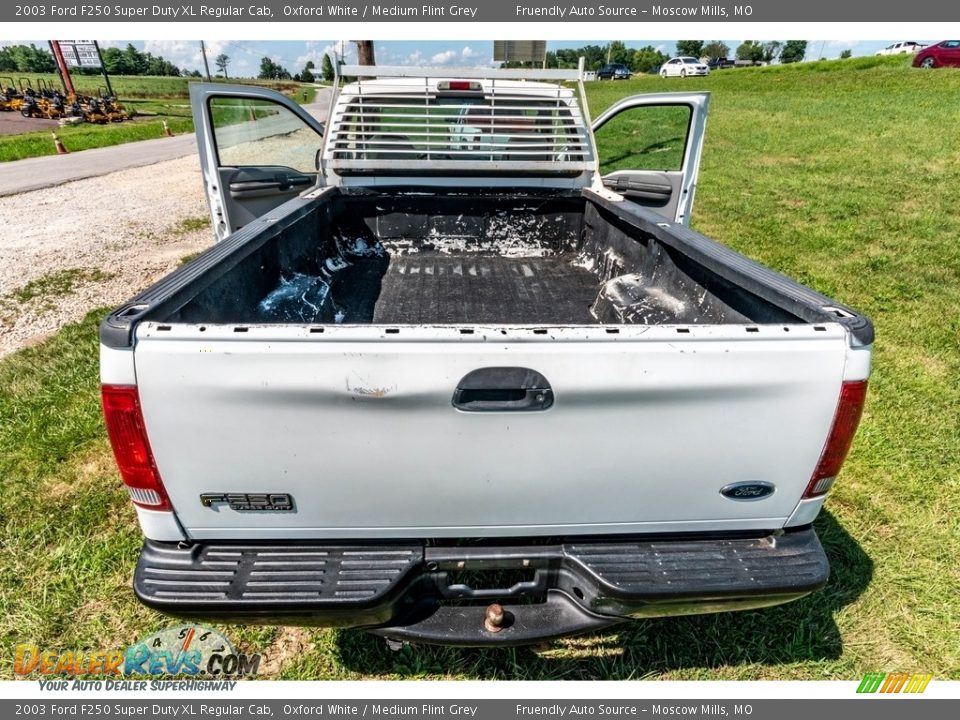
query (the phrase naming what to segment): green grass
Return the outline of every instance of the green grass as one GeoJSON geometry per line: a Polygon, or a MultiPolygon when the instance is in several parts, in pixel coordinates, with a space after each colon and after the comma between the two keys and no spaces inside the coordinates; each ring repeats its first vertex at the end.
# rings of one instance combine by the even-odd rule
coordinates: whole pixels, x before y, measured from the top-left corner
{"type": "MultiPolygon", "coordinates": [[[[913,71],[898,62],[868,59],[794,67],[724,71],[693,81],[647,78],[589,86],[592,114],[624,94],[654,90],[709,89],[713,94],[694,220],[697,229],[872,316],[876,324],[875,364],[867,410],[850,458],[816,526],[832,563],[832,576],[826,589],[790,605],[748,613],[632,622],[595,638],[565,640],[539,649],[471,650],[424,647],[391,652],[377,639],[357,631],[223,627],[227,635],[273,659],[272,673],[284,678],[719,679],[859,679],[866,671],[929,671],[939,678],[960,679],[960,514],[960,219],[951,192],[960,182],[960,154],[953,129],[960,126],[960,106],[943,100],[960,95],[960,71],[913,71]]],[[[140,538],[132,510],[119,484],[103,434],[97,399],[97,311],[42,344],[0,361],[0,479],[4,499],[0,573],[0,632],[6,647],[26,640],[66,649],[122,646],[173,622],[138,605],[128,588],[140,538]]],[[[9,675],[11,652],[1,652],[0,675],[9,675]]]]}
{"type": "MultiPolygon", "coordinates": [[[[164,136],[163,119],[167,120],[170,130],[175,134],[193,131],[192,119],[181,117],[153,117],[146,119],[135,119],[127,122],[105,125],[85,124],[53,128],[68,151],[73,152],[143,140],[156,139],[164,136]]],[[[51,135],[51,130],[47,130],[16,135],[0,136],[0,162],[57,154],[51,135]]]]}
{"type": "Polygon", "coordinates": [[[211,227],[211,221],[209,216],[196,216],[182,219],[170,229],[170,233],[177,235],[183,235],[211,227]]]}
{"type": "MultiPolygon", "coordinates": [[[[188,82],[206,82],[203,78],[152,76],[111,76],[111,85],[118,98],[167,98],[188,96],[188,82]]],[[[289,94],[300,89],[300,83],[296,81],[257,80],[248,78],[224,80],[220,78],[214,78],[214,82],[233,84],[251,84],[276,89],[289,94]]],[[[71,76],[76,91],[81,94],[97,95],[104,89],[104,79],[98,75],[75,75],[71,76]]],[[[16,84],[29,82],[35,87],[45,84],[50,87],[63,90],[58,74],[43,74],[29,73],[12,75],[16,84]]],[[[10,84],[3,77],[4,84],[10,84]]]]}
{"type": "MultiPolygon", "coordinates": [[[[134,118],[130,121],[105,125],[87,124],[54,128],[68,152],[73,152],[143,140],[164,137],[163,124],[164,120],[173,134],[194,132],[188,96],[188,83],[194,79],[161,77],[130,77],[118,76],[110,79],[121,103],[134,118]]],[[[12,135],[0,136],[0,162],[57,154],[49,129],[12,135]]],[[[315,101],[317,89],[311,85],[304,85],[291,81],[264,81],[245,79],[238,82],[266,87],[283,92],[302,105],[315,101]]],[[[99,76],[75,76],[74,80],[77,92],[83,94],[98,94],[103,82],[99,76]]],[[[55,88],[61,88],[56,75],[30,75],[25,77],[38,87],[38,79],[55,88]]]]}

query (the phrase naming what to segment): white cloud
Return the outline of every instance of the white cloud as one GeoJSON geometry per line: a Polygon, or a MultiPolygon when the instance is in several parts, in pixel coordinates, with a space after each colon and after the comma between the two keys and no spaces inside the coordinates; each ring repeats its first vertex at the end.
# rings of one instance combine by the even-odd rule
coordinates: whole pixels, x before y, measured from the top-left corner
{"type": "MultiPolygon", "coordinates": [[[[200,41],[174,40],[146,40],[143,44],[143,51],[148,52],[156,56],[161,56],[182,69],[190,70],[197,69],[203,71],[203,57],[200,41]]],[[[205,41],[207,56],[211,73],[216,73],[214,59],[221,53],[228,55],[232,61],[228,67],[228,73],[233,76],[248,75],[253,68],[249,60],[240,53],[240,48],[234,48],[232,41],[216,40],[205,41]]],[[[127,42],[111,43],[125,48],[127,42]]]]}
{"type": "Polygon", "coordinates": [[[469,46],[465,46],[461,51],[461,57],[465,59],[470,59],[478,56],[480,54],[469,46]]]}
{"type": "Polygon", "coordinates": [[[420,50],[416,50],[405,58],[401,64],[408,65],[422,65],[424,58],[422,53],[420,50]]]}
{"type": "Polygon", "coordinates": [[[433,55],[430,60],[432,65],[446,65],[459,56],[455,50],[448,50],[433,55]]]}
{"type": "Polygon", "coordinates": [[[303,67],[307,62],[312,60],[317,68],[321,67],[322,60],[324,55],[330,55],[332,62],[337,57],[343,58],[346,63],[356,62],[355,44],[347,40],[339,40],[334,43],[324,45],[315,41],[307,41],[306,46],[306,52],[297,57],[296,62],[297,67],[303,67]]]}

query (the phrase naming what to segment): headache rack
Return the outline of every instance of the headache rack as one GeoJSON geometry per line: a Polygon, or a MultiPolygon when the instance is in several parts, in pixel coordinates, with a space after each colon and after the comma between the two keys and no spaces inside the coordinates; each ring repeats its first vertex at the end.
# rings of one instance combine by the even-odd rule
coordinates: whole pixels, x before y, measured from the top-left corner
{"type": "Polygon", "coordinates": [[[362,175],[549,175],[578,176],[596,170],[581,70],[493,70],[367,66],[341,66],[339,83],[344,77],[357,79],[342,85],[331,108],[323,159],[324,168],[341,176],[362,175]]]}

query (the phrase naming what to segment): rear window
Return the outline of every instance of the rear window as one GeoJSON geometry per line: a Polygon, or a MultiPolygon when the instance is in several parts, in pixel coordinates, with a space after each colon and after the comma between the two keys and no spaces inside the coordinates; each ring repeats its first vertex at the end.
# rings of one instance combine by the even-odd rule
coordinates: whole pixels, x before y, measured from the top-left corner
{"type": "Polygon", "coordinates": [[[478,94],[474,96],[387,96],[353,97],[346,102],[342,116],[332,127],[332,158],[342,160],[398,160],[427,161],[450,160],[539,161],[584,159],[586,147],[571,109],[565,102],[478,94]]]}

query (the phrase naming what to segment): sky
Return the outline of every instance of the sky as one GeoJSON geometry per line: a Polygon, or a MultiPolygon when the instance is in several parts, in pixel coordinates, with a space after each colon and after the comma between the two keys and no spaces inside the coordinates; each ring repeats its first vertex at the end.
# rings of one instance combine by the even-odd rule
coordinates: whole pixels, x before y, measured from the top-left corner
{"type": "MultiPolygon", "coordinates": [[[[323,54],[332,52],[336,47],[338,54],[346,49],[346,62],[356,61],[355,44],[346,40],[286,41],[234,41],[212,40],[206,42],[212,71],[214,57],[223,52],[230,57],[229,74],[234,77],[252,77],[258,73],[261,58],[267,56],[293,73],[299,72],[309,59],[319,68],[323,54]]],[[[458,67],[489,67],[492,63],[493,41],[376,41],[375,46],[377,63],[384,65],[441,66],[458,67]]],[[[129,41],[138,49],[162,56],[182,69],[203,71],[199,41],[173,40],[127,41],[101,41],[102,46],[126,46],[129,41]]],[[[854,56],[870,55],[894,41],[834,41],[809,41],[807,59],[837,58],[843,50],[851,50],[854,56]]],[[[629,48],[636,48],[651,45],[667,54],[674,54],[676,42],[660,40],[624,41],[629,48]]],[[[548,50],[581,47],[588,44],[603,45],[602,41],[548,41],[548,50]]],[[[733,52],[740,40],[724,40],[733,52]]],[[[36,45],[45,46],[47,41],[33,41],[36,45]]],[[[0,41],[0,45],[14,44],[0,41]]],[[[32,41],[18,41],[27,45],[32,41]]]]}

